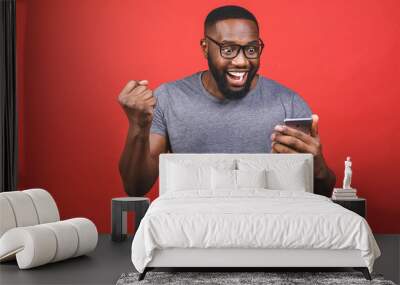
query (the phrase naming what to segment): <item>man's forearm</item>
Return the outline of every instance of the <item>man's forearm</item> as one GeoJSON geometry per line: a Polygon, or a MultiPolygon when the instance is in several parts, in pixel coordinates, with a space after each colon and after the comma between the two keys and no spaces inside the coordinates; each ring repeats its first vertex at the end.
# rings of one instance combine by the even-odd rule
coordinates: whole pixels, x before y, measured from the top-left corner
{"type": "Polygon", "coordinates": [[[336,176],[328,167],[325,174],[321,177],[314,177],[314,193],[328,197],[331,197],[334,186],[335,188],[336,180],[336,176]]]}
{"type": "Polygon", "coordinates": [[[125,146],[120,159],[119,165],[119,169],[126,193],[130,196],[143,196],[148,192],[155,181],[158,175],[157,161],[150,156],[149,136],[148,132],[141,132],[136,129],[129,129],[125,144],[125,146]]]}

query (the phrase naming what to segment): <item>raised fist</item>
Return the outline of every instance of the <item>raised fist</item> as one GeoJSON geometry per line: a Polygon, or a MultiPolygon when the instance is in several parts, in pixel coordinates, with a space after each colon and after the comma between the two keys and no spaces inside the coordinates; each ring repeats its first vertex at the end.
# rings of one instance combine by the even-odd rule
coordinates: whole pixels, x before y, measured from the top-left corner
{"type": "Polygon", "coordinates": [[[130,80],[126,85],[121,92],[118,97],[118,101],[123,108],[127,116],[130,125],[142,129],[149,129],[151,125],[153,116],[154,108],[156,104],[156,99],[153,95],[153,91],[147,88],[148,82],[149,81],[145,80],[138,81],[130,80]]]}

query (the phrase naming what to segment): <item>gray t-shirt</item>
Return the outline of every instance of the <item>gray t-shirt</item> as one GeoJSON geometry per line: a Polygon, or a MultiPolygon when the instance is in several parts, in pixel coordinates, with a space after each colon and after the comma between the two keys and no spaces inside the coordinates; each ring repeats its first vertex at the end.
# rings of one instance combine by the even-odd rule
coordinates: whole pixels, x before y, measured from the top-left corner
{"type": "Polygon", "coordinates": [[[152,125],[150,131],[167,137],[170,143],[171,152],[178,153],[269,153],[271,149],[271,135],[275,125],[282,124],[285,117],[290,118],[310,117],[312,113],[306,102],[296,93],[274,81],[260,75],[256,86],[244,98],[237,100],[221,100],[209,94],[202,84],[201,77],[202,72],[198,72],[192,75],[176,81],[160,85],[153,93],[157,100],[152,125]]]}

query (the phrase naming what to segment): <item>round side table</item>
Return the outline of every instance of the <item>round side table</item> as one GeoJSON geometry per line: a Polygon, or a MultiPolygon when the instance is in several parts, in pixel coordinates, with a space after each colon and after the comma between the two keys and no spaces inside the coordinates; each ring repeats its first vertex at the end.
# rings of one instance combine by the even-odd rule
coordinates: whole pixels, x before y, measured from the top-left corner
{"type": "Polygon", "coordinates": [[[138,228],[141,220],[144,216],[150,204],[150,199],[143,197],[122,197],[118,198],[113,198],[111,202],[112,228],[112,232],[111,239],[114,241],[122,241],[126,239],[127,233],[127,212],[131,211],[135,212],[135,231],[138,228]]]}

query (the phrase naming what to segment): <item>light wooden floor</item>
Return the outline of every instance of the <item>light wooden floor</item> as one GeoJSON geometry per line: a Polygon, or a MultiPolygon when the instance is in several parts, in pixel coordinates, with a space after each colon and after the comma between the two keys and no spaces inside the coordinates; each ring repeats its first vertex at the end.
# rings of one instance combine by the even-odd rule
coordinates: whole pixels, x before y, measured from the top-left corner
{"type": "MultiPolygon", "coordinates": [[[[0,285],[13,284],[115,284],[121,274],[125,272],[132,272],[134,269],[130,259],[130,254],[131,238],[123,242],[119,243],[112,242],[109,235],[103,234],[99,236],[99,242],[95,251],[88,255],[28,270],[19,270],[15,262],[11,262],[0,264],[0,285]]],[[[385,278],[393,281],[399,284],[400,274],[400,235],[377,235],[375,236],[383,255],[376,262],[374,268],[374,272],[380,273],[384,274],[385,278]]]]}

